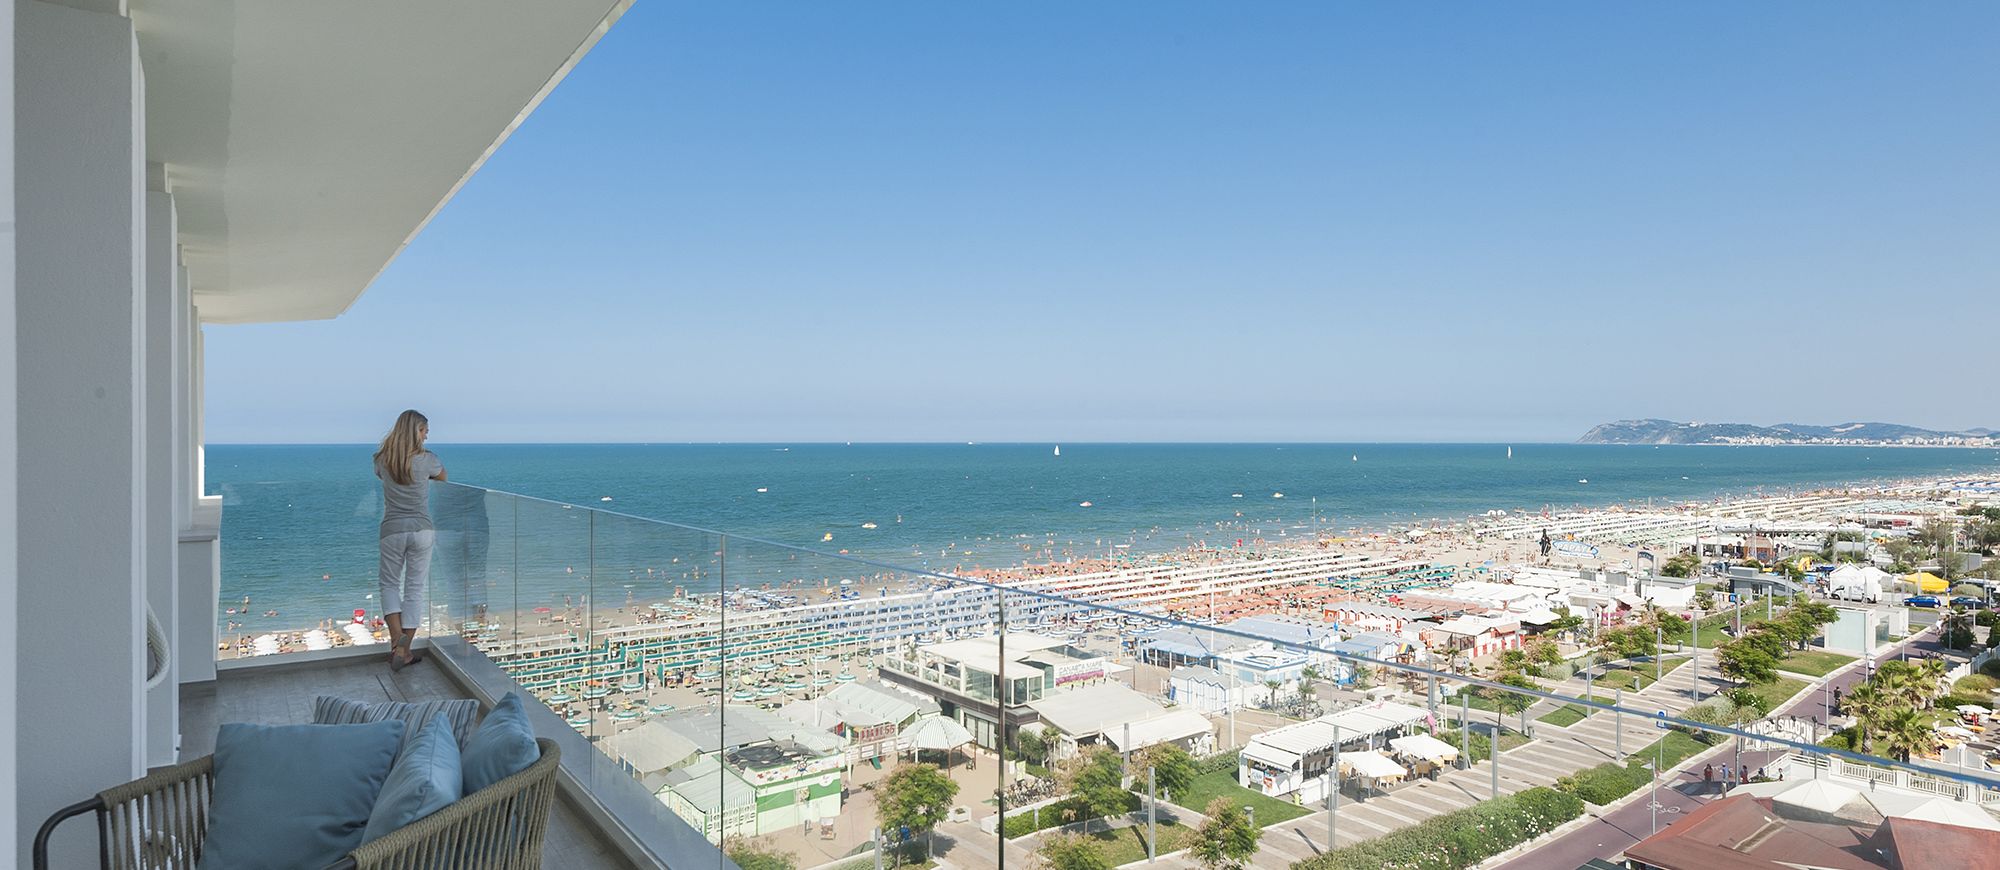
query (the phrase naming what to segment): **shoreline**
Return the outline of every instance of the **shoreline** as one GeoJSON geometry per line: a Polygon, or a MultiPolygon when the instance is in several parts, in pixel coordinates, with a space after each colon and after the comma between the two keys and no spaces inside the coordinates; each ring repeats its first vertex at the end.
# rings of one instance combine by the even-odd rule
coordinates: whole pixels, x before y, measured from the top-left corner
{"type": "MultiPolygon", "coordinates": [[[[1140,565],[1192,565],[1246,562],[1332,548],[1397,561],[1417,561],[1477,572],[1478,566],[1533,561],[1533,542],[1516,539],[1480,541],[1480,528],[1535,516],[1518,507],[1500,516],[1490,514],[1321,529],[1315,534],[1285,534],[1308,526],[1284,525],[1276,535],[1260,535],[1256,520],[1244,519],[1239,546],[1179,541],[1156,549],[1133,542],[1104,557],[1064,552],[1065,559],[1018,559],[1005,565],[961,564],[935,574],[984,582],[1008,583],[1140,565]]],[[[1544,509],[1547,518],[1629,513],[1685,513],[1692,517],[1754,499],[1912,495],[1926,490],[1934,493],[1943,482],[1980,478],[1954,475],[1867,479],[1814,488],[1769,490],[1755,486],[1730,490],[1707,499],[1680,499],[1661,504],[1630,498],[1544,509]]],[[[315,628],[228,633],[218,645],[218,658],[255,655],[258,638],[273,637],[280,653],[304,649],[307,637],[315,628]]],[[[696,588],[691,584],[664,584],[642,602],[638,584],[618,584],[628,592],[626,605],[601,608],[608,613],[678,600],[712,608],[721,590],[696,588]]],[[[836,574],[822,577],[817,588],[826,593],[844,586],[876,596],[899,584],[885,579],[882,568],[848,561],[859,571],[839,579],[853,582],[834,585],[836,574]]],[[[808,578],[789,578],[781,583],[732,588],[732,598],[765,593],[796,593],[811,604],[814,587],[808,578]]],[[[1605,546],[1596,558],[1564,558],[1580,566],[1592,562],[1598,567],[1633,561],[1640,546],[1605,546]]],[[[333,647],[350,645],[344,622],[333,618],[317,624],[333,647]]],[[[912,592],[945,580],[928,574],[910,573],[900,584],[912,592]]],[[[831,554],[798,547],[798,552],[838,561],[857,559],[892,561],[872,554],[831,554]]],[[[373,616],[364,624],[379,643],[386,635],[373,616]]],[[[1214,529],[1228,539],[1239,531],[1219,522],[1214,529]]],[[[534,621],[535,614],[512,614],[515,626],[534,621]]],[[[574,621],[561,621],[565,629],[573,630],[574,621]]],[[[540,620],[553,629],[556,620],[540,620]]],[[[563,609],[576,610],[574,599],[563,609]]]]}

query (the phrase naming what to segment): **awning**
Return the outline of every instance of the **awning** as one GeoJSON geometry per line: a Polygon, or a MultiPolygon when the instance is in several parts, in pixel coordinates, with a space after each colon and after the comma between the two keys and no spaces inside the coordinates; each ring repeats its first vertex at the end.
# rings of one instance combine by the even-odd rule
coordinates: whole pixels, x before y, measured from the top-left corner
{"type": "Polygon", "coordinates": [[[1339,757],[1342,767],[1354,775],[1378,779],[1402,778],[1407,772],[1403,767],[1386,756],[1373,752],[1342,752],[1339,757]]]}
{"type": "Polygon", "coordinates": [[[1457,748],[1428,734],[1419,734],[1391,739],[1388,744],[1397,753],[1405,756],[1441,764],[1455,761],[1458,754],[1457,748]]]}
{"type": "Polygon", "coordinates": [[[1241,753],[1243,757],[1272,767],[1288,769],[1298,765],[1302,756],[1270,745],[1253,741],[1245,746],[1241,753]]]}
{"type": "Polygon", "coordinates": [[[1915,819],[1949,825],[1955,825],[1991,831],[2000,831],[2000,822],[1984,811],[1972,805],[1942,797],[1934,797],[1913,806],[1883,807],[1871,793],[1869,798],[1883,815],[1915,819]]]}
{"type": "Polygon", "coordinates": [[[922,719],[903,732],[902,736],[913,749],[928,750],[949,750],[973,742],[974,738],[969,731],[955,720],[941,716],[922,719]]]}
{"type": "Polygon", "coordinates": [[[1826,781],[1814,779],[1805,781],[1772,796],[1773,802],[1812,811],[1829,814],[1836,813],[1859,795],[1858,790],[1826,781]]]}
{"type": "Polygon", "coordinates": [[[1162,716],[1132,724],[1128,727],[1110,728],[1104,732],[1105,739],[1121,752],[1135,750],[1158,744],[1182,740],[1211,733],[1212,725],[1206,717],[1190,710],[1173,710],[1162,716]]]}

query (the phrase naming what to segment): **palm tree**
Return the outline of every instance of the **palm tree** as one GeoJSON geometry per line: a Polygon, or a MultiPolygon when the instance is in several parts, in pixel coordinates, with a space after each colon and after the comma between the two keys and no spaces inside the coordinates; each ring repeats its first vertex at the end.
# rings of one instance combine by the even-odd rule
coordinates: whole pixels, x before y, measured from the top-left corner
{"type": "Polygon", "coordinates": [[[1896,711],[1882,723],[1883,731],[1882,735],[1885,751],[1907,764],[1913,755],[1926,755],[1936,750],[1936,738],[1929,719],[1916,709],[1904,708],[1896,711]]]}
{"type": "Polygon", "coordinates": [[[1921,709],[1931,709],[1943,689],[1948,669],[1943,659],[1926,659],[1918,664],[1917,669],[1918,683],[1924,692],[1921,709]]]}
{"type": "Polygon", "coordinates": [[[1842,709],[1854,718],[1859,751],[1869,753],[1875,726],[1889,713],[1890,699],[1873,680],[1856,686],[1846,694],[1841,703],[1842,709]]]}

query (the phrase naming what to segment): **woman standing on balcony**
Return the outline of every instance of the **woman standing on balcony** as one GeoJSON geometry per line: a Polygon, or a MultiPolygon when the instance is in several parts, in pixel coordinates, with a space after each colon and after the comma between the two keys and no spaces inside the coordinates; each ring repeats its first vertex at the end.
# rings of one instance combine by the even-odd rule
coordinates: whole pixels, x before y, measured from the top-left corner
{"type": "Polygon", "coordinates": [[[401,413],[374,456],[374,473],[382,481],[384,510],[380,530],[380,566],[379,595],[392,647],[389,660],[393,670],[399,670],[422,659],[411,647],[423,610],[423,599],[435,536],[428,506],[429,480],[446,480],[446,472],[438,457],[423,447],[428,435],[428,419],[413,409],[401,413]]]}

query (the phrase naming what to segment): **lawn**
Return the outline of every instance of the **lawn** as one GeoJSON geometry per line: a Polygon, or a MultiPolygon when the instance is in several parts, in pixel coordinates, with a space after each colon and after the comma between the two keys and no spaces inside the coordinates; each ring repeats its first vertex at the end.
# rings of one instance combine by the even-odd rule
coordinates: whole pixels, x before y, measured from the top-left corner
{"type": "Polygon", "coordinates": [[[1675,730],[1667,732],[1661,739],[1630,755],[1629,761],[1654,762],[1660,761],[1660,753],[1664,747],[1664,770],[1671,770],[1682,761],[1713,746],[1683,731],[1675,730]]]}
{"type": "Polygon", "coordinates": [[[1173,803],[1198,812],[1204,811],[1209,802],[1218,797],[1229,798],[1241,806],[1253,807],[1256,820],[1259,827],[1307,815],[1309,811],[1290,802],[1278,800],[1237,785],[1235,770],[1228,770],[1204,774],[1195,778],[1187,794],[1171,795],[1173,803]]]}
{"type": "Polygon", "coordinates": [[[1749,688],[1764,701],[1764,709],[1776,712],[1780,705],[1805,688],[1807,684],[1802,680],[1790,678],[1781,678],[1771,683],[1754,685],[1749,688]]]}
{"type": "Polygon", "coordinates": [[[1778,669],[1817,677],[1826,675],[1839,668],[1856,660],[1854,656],[1820,650],[1811,650],[1799,651],[1795,650],[1786,655],[1777,665],[1778,669]]]}
{"type": "Polygon", "coordinates": [[[1537,718],[1537,721],[1560,727],[1567,727],[1583,720],[1588,716],[1585,708],[1572,704],[1566,704],[1554,710],[1537,718]]]}
{"type": "MultiPolygon", "coordinates": [[[[1744,605],[1736,609],[1726,610],[1703,617],[1700,621],[1698,635],[1699,646],[1703,649],[1711,650],[1729,637],[1724,631],[1725,627],[1733,627],[1736,611],[1741,610],[1744,624],[1748,625],[1752,620],[1751,605],[1744,605]]],[[[1678,636],[1668,635],[1665,640],[1671,643],[1688,644],[1687,632],[1682,632],[1678,636]]],[[[1761,608],[1755,615],[1762,618],[1761,608]]]]}
{"type": "MultiPolygon", "coordinates": [[[[1143,822],[1135,826],[1091,833],[1089,838],[1096,852],[1103,857],[1107,866],[1116,867],[1146,858],[1145,836],[1146,827],[1143,822]]],[[[1196,832],[1177,823],[1161,820],[1156,828],[1159,841],[1155,854],[1162,855],[1186,847],[1194,838],[1196,832]]],[[[1264,823],[1260,813],[1259,824],[1264,823]]]]}
{"type": "MultiPolygon", "coordinates": [[[[1607,690],[1622,689],[1629,691],[1638,691],[1654,683],[1655,665],[1651,662],[1630,662],[1627,668],[1610,670],[1592,681],[1596,687],[1607,690]]],[[[1663,662],[1664,674],[1671,676],[1677,668],[1687,663],[1690,659],[1682,658],[1663,662]]]]}

